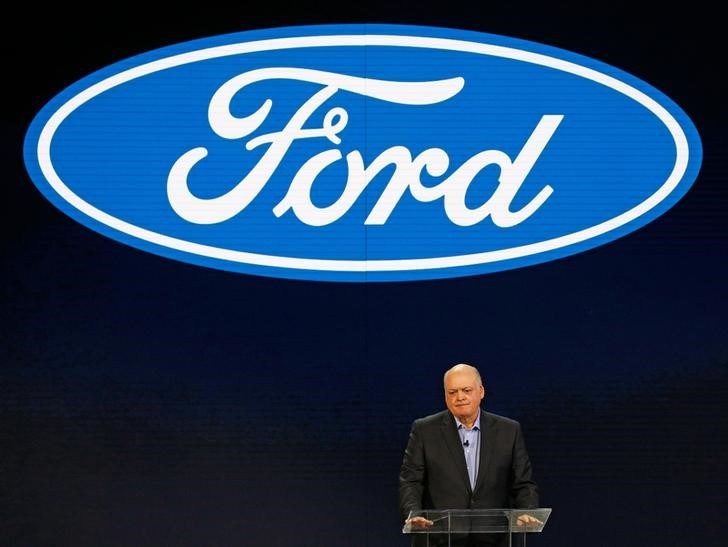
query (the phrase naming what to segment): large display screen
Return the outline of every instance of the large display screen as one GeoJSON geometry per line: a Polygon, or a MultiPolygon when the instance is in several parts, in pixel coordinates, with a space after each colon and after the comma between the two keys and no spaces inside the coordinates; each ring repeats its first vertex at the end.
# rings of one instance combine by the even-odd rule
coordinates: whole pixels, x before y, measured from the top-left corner
{"type": "MultiPolygon", "coordinates": [[[[442,374],[457,362],[478,366],[486,387],[484,410],[519,420],[544,506],[554,510],[543,533],[528,540],[532,545],[722,545],[726,482],[728,355],[728,257],[726,117],[721,28],[710,14],[671,13],[638,18],[629,10],[573,14],[491,13],[488,6],[417,11],[398,5],[312,12],[312,7],[257,6],[153,16],[147,12],[34,14],[21,38],[7,35],[2,144],[4,204],[0,295],[0,533],[7,545],[102,546],[406,546],[397,503],[398,476],[412,421],[445,409],[442,374]],[[34,117],[56,96],[89,75],[131,57],[187,41],[238,32],[322,23],[419,25],[492,34],[557,48],[614,67],[664,94],[695,127],[703,159],[681,197],[643,224],[592,246],[497,271],[467,269],[448,275],[358,277],[268,275],[266,268],[227,268],[154,251],[71,216],[39,189],[22,150],[34,117]]],[[[118,129],[135,124],[140,110],[102,102],[77,111],[97,123],[91,139],[74,141],[86,127],[66,125],[63,174],[96,157],[95,172],[149,197],[129,173],[142,173],[165,148],[207,122],[129,137],[118,129]],[[103,127],[103,118],[114,119],[114,131],[103,127]]],[[[574,140],[574,174],[597,168],[624,175],[618,191],[634,193],[654,164],[625,165],[664,144],[662,129],[650,127],[597,149],[574,140]]],[[[473,253],[480,243],[449,233],[438,241],[413,224],[409,231],[418,248],[388,248],[385,241],[369,240],[376,258],[417,258],[428,238],[438,248],[473,253]]],[[[440,113],[440,127],[399,126],[380,139],[388,146],[407,134],[424,140],[428,131],[457,144],[450,122],[475,123],[482,114],[440,113]]],[[[271,231],[255,232],[256,222],[220,235],[220,241],[244,241],[263,254],[273,247],[271,231]]],[[[135,219],[146,214],[146,207],[113,200],[99,182],[87,188],[105,207],[135,219]]],[[[340,238],[329,246],[325,238],[312,243],[318,253],[337,260],[364,256],[340,238]]],[[[443,206],[404,200],[392,220],[405,235],[407,213],[421,207],[444,223],[443,206]]],[[[536,116],[519,131],[502,132],[512,160],[540,120],[536,116]]],[[[276,246],[296,254],[309,231],[276,234],[276,246]]],[[[386,72],[389,79],[426,81],[428,69],[423,60],[410,75],[401,69],[386,72]]],[[[348,98],[349,125],[365,151],[367,128],[357,124],[355,98],[348,98]]],[[[148,105],[162,123],[180,102],[158,100],[148,105]]],[[[632,123],[608,100],[600,117],[614,107],[612,130],[632,123]]],[[[329,62],[317,53],[297,58],[321,71],[329,62]]],[[[558,89],[545,84],[541,99],[558,101],[558,89]]],[[[246,144],[231,141],[224,153],[233,158],[246,144]]],[[[290,227],[299,221],[290,209],[279,218],[290,227]]],[[[197,224],[181,235],[205,239],[197,224]]],[[[459,151],[457,167],[478,151],[459,151]]],[[[214,91],[202,70],[196,83],[214,91]]],[[[178,231],[172,216],[159,225],[178,231]]],[[[339,110],[329,118],[329,129],[341,120],[339,110]]],[[[349,63],[338,57],[327,70],[349,63]]],[[[566,154],[553,163],[564,170],[566,154]]],[[[290,117],[302,102],[288,104],[290,117]]],[[[170,97],[186,97],[170,86],[170,97]]],[[[480,250],[496,248],[489,238],[480,250]]]]}

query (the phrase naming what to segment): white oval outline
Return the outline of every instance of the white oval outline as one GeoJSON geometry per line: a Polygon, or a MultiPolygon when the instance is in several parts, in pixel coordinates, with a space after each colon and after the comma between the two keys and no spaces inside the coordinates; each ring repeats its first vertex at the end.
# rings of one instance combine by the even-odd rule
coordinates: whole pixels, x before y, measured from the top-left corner
{"type": "Polygon", "coordinates": [[[578,64],[545,55],[509,47],[445,38],[376,34],[347,35],[332,35],[276,38],[211,47],[160,59],[129,69],[96,83],[64,103],[49,119],[40,133],[37,150],[40,169],[54,190],[73,207],[99,222],[133,237],[164,247],[209,258],[231,262],[279,268],[346,272],[405,271],[471,266],[520,258],[561,248],[588,240],[618,228],[641,216],[662,202],[678,185],[687,168],[689,155],[688,141],[679,124],[665,108],[641,91],[615,78],[578,64]],[[396,46],[456,51],[494,56],[540,65],[579,76],[610,88],[634,100],[652,112],[668,129],[676,146],[675,164],[669,177],[657,191],[635,207],[609,220],[592,227],[552,239],[511,248],[463,255],[429,258],[374,260],[343,260],[287,257],[237,251],[190,242],[147,230],[118,219],[94,207],[72,192],[55,172],[50,157],[51,142],[56,129],[74,110],[103,92],[129,81],[155,72],[182,65],[220,57],[265,51],[312,47],[329,47],[334,46],[396,46]]]}

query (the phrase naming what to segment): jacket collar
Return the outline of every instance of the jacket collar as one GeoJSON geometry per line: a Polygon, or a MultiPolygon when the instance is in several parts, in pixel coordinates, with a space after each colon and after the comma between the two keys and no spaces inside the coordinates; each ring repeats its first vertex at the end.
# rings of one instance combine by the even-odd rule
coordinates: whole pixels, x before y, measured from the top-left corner
{"type": "MultiPolygon", "coordinates": [[[[456,420],[450,412],[446,410],[443,414],[441,427],[445,442],[449,450],[463,484],[467,489],[470,496],[473,492],[468,476],[465,458],[457,428],[456,420]]],[[[475,487],[476,492],[482,487],[487,473],[487,468],[491,461],[497,436],[494,419],[480,408],[480,456],[475,487]]]]}
{"type": "MultiPolygon", "coordinates": [[[[458,474],[463,484],[467,489],[468,493],[472,495],[472,490],[470,485],[464,453],[461,445],[461,441],[457,429],[457,424],[453,415],[449,411],[443,412],[443,418],[441,423],[441,427],[445,442],[450,452],[458,474]]],[[[482,425],[482,417],[481,419],[481,427],[482,425]]]]}

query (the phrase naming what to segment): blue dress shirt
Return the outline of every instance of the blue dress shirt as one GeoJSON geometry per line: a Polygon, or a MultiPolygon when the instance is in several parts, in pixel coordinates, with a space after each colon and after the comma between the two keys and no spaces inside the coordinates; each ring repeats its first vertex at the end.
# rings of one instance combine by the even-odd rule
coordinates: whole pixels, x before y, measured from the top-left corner
{"type": "Polygon", "coordinates": [[[459,435],[461,439],[468,473],[471,487],[474,490],[478,470],[480,447],[480,412],[478,416],[472,428],[468,428],[455,418],[459,435]]]}

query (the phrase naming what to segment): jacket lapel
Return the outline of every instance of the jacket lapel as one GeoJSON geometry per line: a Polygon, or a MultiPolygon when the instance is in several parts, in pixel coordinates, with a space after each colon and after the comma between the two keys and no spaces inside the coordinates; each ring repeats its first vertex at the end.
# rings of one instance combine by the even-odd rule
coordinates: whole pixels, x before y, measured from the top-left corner
{"type": "Polygon", "coordinates": [[[480,441],[480,453],[478,469],[478,473],[476,479],[475,492],[482,486],[487,475],[487,468],[492,458],[497,440],[497,430],[495,427],[495,422],[481,409],[481,416],[480,420],[481,424],[480,441]]]}
{"type": "MultiPolygon", "coordinates": [[[[452,455],[452,460],[463,483],[467,488],[468,494],[472,493],[465,460],[464,452],[461,446],[460,437],[457,431],[455,420],[449,412],[445,412],[441,426],[442,432],[447,446],[452,455]]],[[[481,451],[481,462],[482,460],[482,449],[481,451]]]]}

